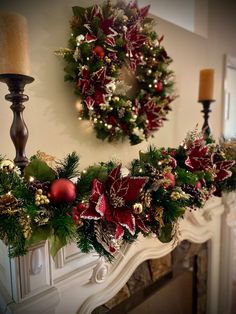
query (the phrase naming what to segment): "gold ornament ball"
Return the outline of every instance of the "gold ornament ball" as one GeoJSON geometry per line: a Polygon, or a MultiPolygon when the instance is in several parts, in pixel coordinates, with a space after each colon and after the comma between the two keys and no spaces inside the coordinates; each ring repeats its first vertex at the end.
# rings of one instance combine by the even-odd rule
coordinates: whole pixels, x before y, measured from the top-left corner
{"type": "Polygon", "coordinates": [[[135,203],[133,206],[133,213],[136,214],[141,214],[143,211],[143,207],[141,203],[135,203]]]}
{"type": "Polygon", "coordinates": [[[41,189],[37,189],[36,193],[40,195],[42,195],[43,194],[43,190],[41,189]]]}
{"type": "Polygon", "coordinates": [[[7,160],[2,160],[0,163],[0,169],[7,172],[11,172],[13,171],[15,167],[14,163],[10,160],[6,159],[7,160]]]}

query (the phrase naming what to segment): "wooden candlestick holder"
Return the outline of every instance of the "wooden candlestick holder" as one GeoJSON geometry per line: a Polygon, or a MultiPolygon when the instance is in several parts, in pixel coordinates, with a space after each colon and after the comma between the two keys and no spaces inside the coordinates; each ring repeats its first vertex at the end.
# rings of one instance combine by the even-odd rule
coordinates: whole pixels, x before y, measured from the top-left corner
{"type": "Polygon", "coordinates": [[[10,130],[10,135],[13,143],[15,147],[16,155],[14,161],[15,165],[19,167],[22,171],[27,164],[28,164],[28,160],[25,154],[25,147],[27,142],[28,136],[28,130],[23,118],[23,112],[26,107],[22,104],[30,99],[29,97],[23,93],[24,91],[25,85],[33,82],[34,78],[26,75],[16,74],[0,74],[0,82],[6,83],[8,87],[10,93],[5,96],[6,100],[11,102],[12,104],[10,107],[13,112],[13,121],[10,130]]]}
{"type": "Polygon", "coordinates": [[[209,115],[211,111],[210,107],[211,103],[215,101],[216,100],[199,100],[200,103],[202,103],[203,108],[204,109],[200,111],[203,113],[204,122],[202,127],[202,131],[204,135],[205,138],[209,137],[211,135],[211,131],[208,120],[209,120],[209,115]]]}

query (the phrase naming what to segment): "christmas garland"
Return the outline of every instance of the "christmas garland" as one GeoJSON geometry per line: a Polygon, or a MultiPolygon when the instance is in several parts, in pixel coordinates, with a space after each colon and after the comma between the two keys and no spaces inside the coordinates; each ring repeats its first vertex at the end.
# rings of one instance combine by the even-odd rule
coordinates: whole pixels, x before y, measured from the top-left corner
{"type": "Polygon", "coordinates": [[[206,142],[201,135],[193,131],[177,149],[150,147],[146,153],[140,152],[139,158],[132,161],[129,169],[121,167],[121,164],[112,161],[91,166],[79,173],[77,169],[79,158],[76,153],[69,154],[65,159],[56,163],[52,157],[40,152],[33,156],[21,176],[18,168],[9,160],[0,158],[0,239],[9,245],[10,257],[26,254],[29,247],[33,244],[43,240],[49,239],[52,256],[56,254],[59,249],[72,241],[76,241],[81,251],[87,253],[93,250],[110,260],[123,244],[133,242],[141,232],[144,236],[154,235],[161,241],[166,242],[170,241],[174,235],[179,217],[183,217],[186,210],[195,210],[204,206],[205,202],[214,194],[218,195],[223,190],[230,190],[235,189],[235,173],[232,181],[230,169],[236,161],[226,155],[221,147],[212,141],[206,142]]]}
{"type": "MultiPolygon", "coordinates": [[[[215,191],[219,191],[219,196],[221,196],[221,192],[228,192],[236,190],[236,165],[234,165],[231,169],[232,175],[227,180],[218,182],[216,188],[217,190],[215,191]]],[[[236,160],[236,139],[231,139],[231,140],[224,141],[226,140],[222,140],[220,144],[225,154],[227,159],[232,160],[236,160]]]]}
{"type": "Polygon", "coordinates": [[[128,137],[132,144],[137,144],[146,139],[162,126],[170,109],[169,103],[175,98],[172,94],[173,78],[173,72],[167,68],[172,61],[162,44],[163,37],[159,37],[153,29],[153,20],[147,17],[149,6],[139,9],[136,1],[128,4],[121,0],[115,5],[111,5],[110,1],[106,1],[102,6],[96,5],[87,8],[79,7],[73,7],[74,16],[71,22],[71,28],[72,32],[67,49],[60,49],[57,54],[62,55],[67,63],[65,80],[72,83],[81,101],[79,113],[79,119],[87,119],[91,121],[98,138],[109,141],[118,140],[128,137]],[[121,78],[121,72],[126,68],[134,75],[137,87],[134,96],[128,97],[127,92],[131,87],[121,78]]]}

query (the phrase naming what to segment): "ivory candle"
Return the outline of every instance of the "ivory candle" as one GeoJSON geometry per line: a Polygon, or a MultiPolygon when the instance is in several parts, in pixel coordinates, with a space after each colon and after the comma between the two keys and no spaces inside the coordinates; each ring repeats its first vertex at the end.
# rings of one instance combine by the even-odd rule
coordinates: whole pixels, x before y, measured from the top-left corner
{"type": "Polygon", "coordinates": [[[214,79],[214,69],[204,69],[200,71],[199,91],[199,101],[209,100],[213,100],[214,79]]]}
{"type": "Polygon", "coordinates": [[[10,12],[0,13],[0,74],[17,74],[30,75],[30,65],[28,45],[28,38],[27,21],[25,17],[16,13],[10,12]]]}

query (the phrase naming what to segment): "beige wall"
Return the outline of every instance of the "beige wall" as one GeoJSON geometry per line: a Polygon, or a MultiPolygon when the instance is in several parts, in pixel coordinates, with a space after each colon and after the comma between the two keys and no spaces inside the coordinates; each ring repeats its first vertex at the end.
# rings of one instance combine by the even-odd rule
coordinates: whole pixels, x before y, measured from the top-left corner
{"type": "MultiPolygon", "coordinates": [[[[31,1],[23,0],[15,1],[10,0],[6,3],[0,2],[0,8],[17,11],[27,17],[29,23],[30,41],[30,50],[32,69],[32,75],[35,79],[34,83],[27,86],[26,92],[30,97],[30,101],[26,105],[24,116],[30,132],[30,136],[27,145],[27,154],[31,155],[39,149],[60,158],[74,150],[81,154],[81,168],[95,162],[108,160],[112,157],[127,163],[136,156],[140,149],[145,150],[149,143],[154,143],[159,146],[177,146],[185,136],[186,132],[194,128],[196,124],[202,125],[201,105],[197,102],[199,70],[206,67],[215,67],[215,97],[216,101],[212,106],[211,125],[216,138],[220,135],[222,122],[223,58],[226,52],[236,57],[235,29],[236,31],[235,7],[230,0],[223,1],[225,2],[209,0],[209,20],[208,38],[201,37],[158,18],[157,33],[165,35],[164,45],[174,61],[172,67],[176,75],[176,88],[179,98],[173,102],[173,110],[163,128],[155,134],[153,139],[136,146],[130,146],[128,142],[116,144],[111,144],[97,140],[87,122],[80,122],[76,119],[75,100],[72,88],[69,84],[63,82],[63,71],[64,61],[52,54],[55,49],[66,46],[70,31],[68,22],[71,16],[71,7],[76,4],[85,6],[96,1],[51,0],[31,1]]],[[[12,119],[12,115],[8,104],[4,99],[7,90],[5,85],[0,84],[0,152],[6,154],[9,158],[14,158],[14,150],[9,135],[9,130],[12,119]]]]}

